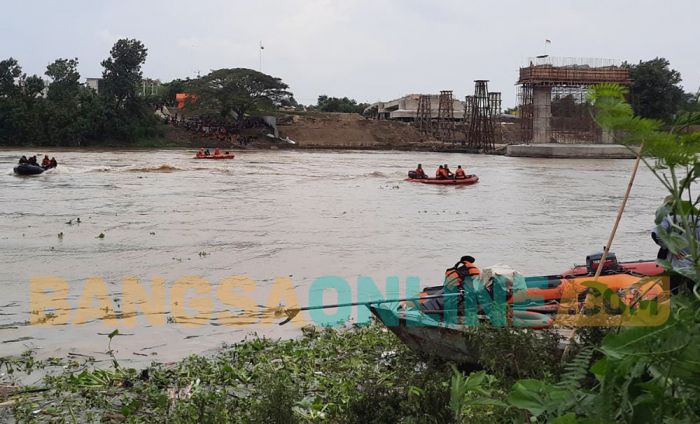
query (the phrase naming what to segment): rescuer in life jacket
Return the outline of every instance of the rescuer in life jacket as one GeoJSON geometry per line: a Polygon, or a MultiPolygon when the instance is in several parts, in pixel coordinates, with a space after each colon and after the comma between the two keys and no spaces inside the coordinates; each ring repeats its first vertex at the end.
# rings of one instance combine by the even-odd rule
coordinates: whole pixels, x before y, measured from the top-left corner
{"type": "Polygon", "coordinates": [[[435,178],[438,179],[443,179],[444,177],[444,172],[443,167],[441,164],[437,170],[436,169],[435,178]]]}
{"type": "MultiPolygon", "coordinates": [[[[461,257],[460,261],[450,268],[445,271],[445,277],[443,285],[446,289],[451,290],[459,289],[463,288],[465,280],[469,277],[469,284],[471,283],[471,279],[479,276],[481,272],[474,264],[476,260],[474,257],[468,255],[461,257]]],[[[474,288],[470,284],[470,289],[474,288]]]]}
{"type": "Polygon", "coordinates": [[[455,172],[455,179],[465,179],[466,177],[466,175],[463,168],[462,169],[461,165],[458,165],[458,167],[455,172]]]}
{"type": "Polygon", "coordinates": [[[50,164],[50,160],[48,156],[49,155],[45,155],[42,161],[42,165],[41,163],[42,168],[48,168],[50,164]]]}
{"type": "Polygon", "coordinates": [[[196,155],[197,157],[201,157],[205,156],[205,153],[203,148],[200,148],[196,155]]]}
{"type": "Polygon", "coordinates": [[[217,148],[215,148],[214,152],[214,156],[220,156],[221,154],[220,150],[217,146],[217,148]]]}
{"type": "MultiPolygon", "coordinates": [[[[466,301],[470,305],[474,296],[466,293],[474,293],[474,285],[472,279],[480,276],[480,271],[474,264],[475,260],[472,256],[466,255],[461,258],[454,266],[446,270],[443,286],[439,288],[435,287],[426,289],[421,293],[421,298],[429,296],[437,296],[430,299],[420,299],[419,304],[420,310],[428,314],[434,314],[447,318],[448,316],[452,319],[459,315],[461,315],[466,301]]],[[[403,307],[411,307],[408,304],[403,307]]]]}
{"type": "Polygon", "coordinates": [[[452,172],[449,169],[447,164],[443,164],[445,165],[443,167],[446,178],[454,178],[454,176],[452,172]]]}
{"type": "Polygon", "coordinates": [[[416,169],[415,172],[415,178],[422,179],[428,178],[423,169],[421,164],[418,164],[416,169]]]}

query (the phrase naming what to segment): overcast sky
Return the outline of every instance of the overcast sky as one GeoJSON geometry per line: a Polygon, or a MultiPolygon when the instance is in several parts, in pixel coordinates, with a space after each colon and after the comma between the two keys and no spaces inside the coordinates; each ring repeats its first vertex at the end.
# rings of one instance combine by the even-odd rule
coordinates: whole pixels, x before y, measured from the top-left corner
{"type": "Polygon", "coordinates": [[[351,97],[366,102],[392,99],[410,93],[433,93],[450,88],[459,99],[473,92],[473,79],[490,79],[489,90],[503,92],[504,107],[514,106],[517,71],[527,58],[544,52],[546,39],[552,40],[547,52],[552,56],[613,58],[635,62],[660,56],[669,59],[673,67],[682,73],[685,91],[697,91],[700,86],[700,0],[515,1],[420,0],[269,0],[227,1],[23,0],[4,2],[0,25],[0,59],[15,57],[27,74],[43,74],[47,64],[60,57],[79,57],[81,77],[101,77],[100,61],[107,57],[115,40],[126,37],[140,39],[149,50],[143,76],[169,81],[224,67],[259,68],[259,45],[262,41],[262,71],[284,79],[299,102],[313,105],[320,94],[351,97]]]}

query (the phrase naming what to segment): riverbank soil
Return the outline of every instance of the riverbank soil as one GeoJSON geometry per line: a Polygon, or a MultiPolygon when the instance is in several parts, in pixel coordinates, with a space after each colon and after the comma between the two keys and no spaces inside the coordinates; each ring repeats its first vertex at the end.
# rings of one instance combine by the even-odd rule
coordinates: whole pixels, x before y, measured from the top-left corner
{"type": "Polygon", "coordinates": [[[277,117],[277,124],[280,138],[293,140],[294,144],[272,139],[266,135],[271,132],[268,127],[244,129],[240,135],[250,140],[246,146],[232,145],[228,141],[220,140],[214,137],[205,137],[178,127],[166,126],[164,136],[168,144],[177,144],[184,147],[197,148],[204,146],[232,149],[257,148],[341,149],[428,151],[445,151],[466,152],[465,147],[460,144],[446,144],[431,136],[420,133],[413,125],[403,122],[367,119],[358,114],[340,113],[307,112],[298,114],[285,114],[277,117]]]}
{"type": "Polygon", "coordinates": [[[358,114],[340,113],[304,113],[306,114],[282,116],[277,120],[281,138],[287,137],[295,141],[300,148],[383,149],[427,150],[441,150],[446,147],[443,143],[431,136],[420,133],[414,126],[403,122],[367,119],[358,114]]]}

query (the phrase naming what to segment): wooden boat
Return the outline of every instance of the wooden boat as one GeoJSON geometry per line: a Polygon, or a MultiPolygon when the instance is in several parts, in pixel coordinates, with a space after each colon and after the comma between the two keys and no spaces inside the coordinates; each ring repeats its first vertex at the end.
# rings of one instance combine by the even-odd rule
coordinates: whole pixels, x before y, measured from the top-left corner
{"type": "Polygon", "coordinates": [[[479,181],[479,177],[473,174],[465,176],[467,178],[447,179],[425,178],[422,179],[418,178],[406,178],[405,181],[413,182],[417,183],[439,185],[470,185],[475,184],[479,181]]]}
{"type": "MultiPolygon", "coordinates": [[[[463,364],[479,364],[479,337],[475,325],[467,323],[470,319],[456,315],[453,308],[452,319],[445,321],[444,314],[449,311],[432,309],[436,303],[414,302],[404,303],[380,303],[367,305],[371,313],[411,349],[419,353],[463,364]]],[[[560,325],[575,317],[591,285],[592,273],[578,276],[560,275],[524,277],[527,290],[522,290],[508,300],[508,314],[507,325],[515,327],[526,327],[534,329],[553,328],[565,336],[573,331],[560,325]]],[[[620,302],[635,308],[639,301],[656,299],[668,306],[668,301],[657,281],[665,276],[651,277],[624,271],[600,276],[596,287],[618,296],[617,309],[620,302]]],[[[488,325],[489,318],[477,299],[477,325],[488,325]]],[[[443,287],[439,286],[424,289],[420,296],[432,296],[443,287]]],[[[644,264],[640,269],[647,269],[649,261],[642,261],[635,263],[627,263],[629,268],[636,264],[644,264]]],[[[617,311],[608,311],[608,304],[604,304],[607,313],[615,315],[617,311]]]]}

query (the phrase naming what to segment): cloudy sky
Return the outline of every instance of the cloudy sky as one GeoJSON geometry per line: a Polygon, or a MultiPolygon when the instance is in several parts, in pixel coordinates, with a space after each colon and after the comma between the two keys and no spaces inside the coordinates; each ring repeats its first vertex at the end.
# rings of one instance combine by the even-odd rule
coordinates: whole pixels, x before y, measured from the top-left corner
{"type": "Polygon", "coordinates": [[[504,0],[480,1],[458,0],[228,0],[170,1],[148,0],[24,0],[4,3],[0,24],[0,58],[15,57],[27,73],[43,74],[46,65],[58,57],[79,57],[82,77],[101,76],[100,61],[106,58],[115,40],[126,37],[140,39],[149,50],[143,75],[167,81],[226,67],[259,68],[259,42],[263,42],[262,71],[284,79],[301,103],[314,104],[318,95],[345,96],[368,102],[392,99],[408,93],[433,93],[450,88],[458,98],[473,92],[473,79],[488,79],[490,91],[503,91],[504,107],[514,105],[517,70],[529,57],[544,53],[546,39],[552,40],[547,52],[552,56],[613,58],[635,62],[661,56],[670,60],[672,67],[682,72],[685,91],[697,91],[700,86],[700,1],[694,0],[588,0],[504,0]]]}

